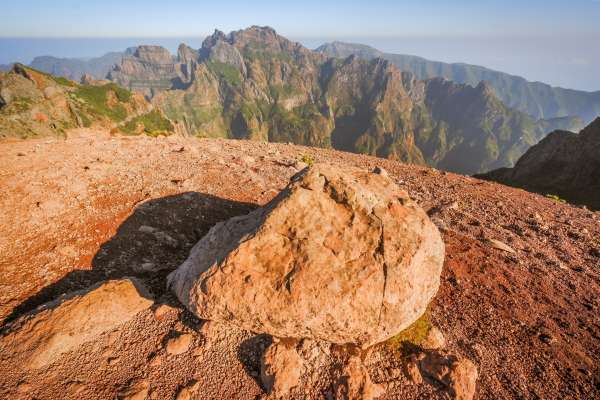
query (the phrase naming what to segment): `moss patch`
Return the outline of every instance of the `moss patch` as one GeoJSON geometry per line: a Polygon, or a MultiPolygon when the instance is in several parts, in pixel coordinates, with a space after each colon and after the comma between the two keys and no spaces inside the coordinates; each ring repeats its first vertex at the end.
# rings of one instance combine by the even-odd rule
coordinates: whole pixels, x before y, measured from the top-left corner
{"type": "Polygon", "coordinates": [[[420,346],[421,344],[427,336],[432,327],[429,309],[427,309],[425,313],[410,326],[387,341],[385,343],[389,350],[399,355],[404,356],[410,353],[411,348],[420,346]]]}

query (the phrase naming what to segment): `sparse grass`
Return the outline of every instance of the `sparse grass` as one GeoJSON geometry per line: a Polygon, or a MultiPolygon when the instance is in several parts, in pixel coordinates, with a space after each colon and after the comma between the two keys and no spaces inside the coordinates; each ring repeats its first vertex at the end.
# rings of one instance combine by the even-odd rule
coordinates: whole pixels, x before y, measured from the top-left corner
{"type": "Polygon", "coordinates": [[[257,43],[258,44],[252,44],[248,47],[242,51],[245,58],[258,61],[264,63],[268,63],[274,61],[291,62],[292,58],[289,54],[281,52],[272,52],[261,49],[262,45],[257,43]]]}
{"type": "Polygon", "coordinates": [[[3,110],[7,113],[20,113],[25,112],[31,109],[33,104],[33,100],[27,97],[17,97],[10,102],[3,110]]]}
{"type": "Polygon", "coordinates": [[[405,356],[410,353],[410,349],[421,345],[421,344],[427,336],[432,327],[429,309],[427,309],[424,314],[406,329],[387,341],[385,343],[389,350],[400,356],[405,356]]]}
{"type": "Polygon", "coordinates": [[[238,68],[232,65],[216,61],[209,61],[206,65],[212,72],[220,78],[226,81],[230,84],[234,86],[240,86],[242,77],[238,68]]]}
{"type": "Polygon", "coordinates": [[[557,195],[551,194],[546,194],[545,197],[561,203],[566,203],[566,200],[561,198],[557,195]]]}
{"type": "Polygon", "coordinates": [[[50,76],[55,82],[63,86],[73,87],[77,86],[76,83],[66,78],[62,77],[50,76]]]}
{"type": "Polygon", "coordinates": [[[170,121],[163,116],[159,111],[154,110],[150,112],[139,116],[129,121],[122,126],[121,129],[124,133],[131,134],[135,134],[140,124],[143,125],[143,132],[148,135],[155,137],[160,135],[167,134],[173,131],[173,126],[170,121]]]}
{"type": "Polygon", "coordinates": [[[280,99],[288,97],[291,97],[300,93],[298,90],[291,85],[287,84],[281,85],[269,85],[270,96],[276,99],[280,99]]]}

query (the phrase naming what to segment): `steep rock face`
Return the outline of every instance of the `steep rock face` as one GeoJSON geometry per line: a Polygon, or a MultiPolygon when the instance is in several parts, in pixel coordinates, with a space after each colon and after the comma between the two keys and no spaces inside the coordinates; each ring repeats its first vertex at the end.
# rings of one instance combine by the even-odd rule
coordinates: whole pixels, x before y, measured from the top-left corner
{"type": "Polygon", "coordinates": [[[236,217],[215,226],[192,250],[190,256],[169,278],[169,286],[187,308],[202,318],[234,324],[249,330],[286,338],[313,338],[341,344],[350,343],[365,347],[384,341],[407,327],[420,317],[437,291],[444,257],[444,245],[437,229],[422,210],[386,176],[352,169],[348,172],[329,165],[318,165],[304,172],[268,205],[245,216],[236,217]]]}
{"type": "Polygon", "coordinates": [[[152,95],[155,90],[167,89],[172,86],[172,81],[179,77],[175,62],[167,49],[159,46],[150,46],[144,45],[136,48],[132,55],[128,56],[124,56],[120,64],[116,65],[112,71],[108,74],[108,78],[118,84],[131,90],[136,90],[141,92],[148,96],[152,95]]]}
{"type": "Polygon", "coordinates": [[[590,122],[600,114],[600,91],[588,92],[555,87],[539,82],[530,82],[520,77],[478,66],[459,63],[452,64],[428,60],[420,57],[409,55],[384,53],[367,45],[339,42],[331,42],[321,46],[315,51],[331,57],[345,58],[353,54],[365,59],[382,58],[388,60],[404,71],[412,72],[420,79],[428,79],[438,77],[442,77],[458,83],[476,86],[483,81],[489,82],[495,93],[507,106],[528,114],[537,119],[551,119],[572,116],[577,116],[585,121],[590,122]]]}
{"type": "Polygon", "coordinates": [[[600,209],[600,117],[578,134],[565,131],[556,131],[550,134],[536,145],[532,147],[519,159],[514,168],[503,168],[478,176],[483,178],[541,193],[557,195],[570,201],[581,204],[585,204],[595,209],[600,209]]]}
{"type": "Polygon", "coordinates": [[[417,141],[430,163],[440,168],[468,174],[474,172],[514,164],[520,155],[544,136],[544,129],[529,116],[511,110],[495,97],[492,88],[484,81],[475,88],[467,85],[458,85],[440,78],[426,81],[426,104],[431,113],[431,131],[426,129],[418,136],[417,141]]]}
{"type": "MultiPolygon", "coordinates": [[[[545,127],[526,115],[508,108],[499,101],[489,87],[483,84],[476,88],[437,79],[426,81],[417,80],[414,75],[401,71],[390,62],[378,58],[367,61],[354,56],[343,59],[329,59],[281,36],[269,27],[252,27],[228,34],[218,31],[204,41],[196,62],[190,62],[196,53],[182,55],[169,67],[171,72],[160,75],[161,66],[157,64],[153,83],[163,76],[165,85],[163,89],[129,86],[142,91],[176,123],[181,131],[200,136],[241,138],[328,147],[419,164],[426,164],[463,173],[474,173],[512,164],[531,145],[538,141],[545,133],[545,127]],[[181,71],[196,68],[187,74],[181,71]]],[[[130,66],[131,60],[127,58],[111,77],[118,82],[137,82],[149,79],[142,68],[139,72],[130,66]]]]}

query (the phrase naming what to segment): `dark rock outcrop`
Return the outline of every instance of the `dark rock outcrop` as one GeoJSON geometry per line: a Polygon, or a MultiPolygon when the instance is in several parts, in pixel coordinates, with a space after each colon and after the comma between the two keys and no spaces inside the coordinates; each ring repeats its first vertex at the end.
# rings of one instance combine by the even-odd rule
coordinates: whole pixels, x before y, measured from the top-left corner
{"type": "Polygon", "coordinates": [[[536,145],[532,147],[519,159],[514,168],[503,168],[480,175],[478,177],[522,188],[543,194],[557,195],[573,203],[583,204],[595,209],[600,209],[600,118],[598,118],[578,134],[565,131],[554,131],[536,145]]]}

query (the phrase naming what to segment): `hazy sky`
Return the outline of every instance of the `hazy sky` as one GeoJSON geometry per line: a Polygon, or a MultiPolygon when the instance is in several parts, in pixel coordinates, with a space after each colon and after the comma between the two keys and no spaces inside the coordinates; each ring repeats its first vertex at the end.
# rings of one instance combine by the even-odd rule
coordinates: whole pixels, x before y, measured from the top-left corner
{"type": "MultiPolygon", "coordinates": [[[[57,38],[106,37],[129,38],[202,37],[218,28],[224,31],[236,30],[252,25],[270,25],[280,33],[311,46],[325,40],[350,39],[375,45],[383,50],[418,55],[443,61],[480,64],[556,85],[591,90],[600,90],[600,9],[600,0],[450,0],[400,1],[396,0],[342,1],[317,0],[282,1],[116,0],[57,0],[51,1],[30,0],[3,2],[0,17],[0,38],[18,37],[57,38]]],[[[15,47],[18,41],[0,40],[0,62],[5,63],[8,54],[31,53],[28,49],[15,47]]],[[[72,49],[70,56],[87,55],[82,47],[72,49]]],[[[34,42],[20,42],[22,47],[34,42]]]]}

